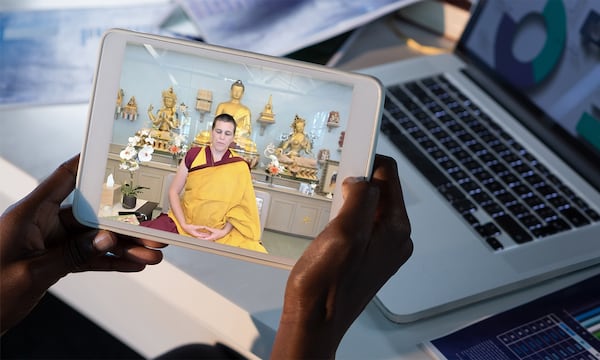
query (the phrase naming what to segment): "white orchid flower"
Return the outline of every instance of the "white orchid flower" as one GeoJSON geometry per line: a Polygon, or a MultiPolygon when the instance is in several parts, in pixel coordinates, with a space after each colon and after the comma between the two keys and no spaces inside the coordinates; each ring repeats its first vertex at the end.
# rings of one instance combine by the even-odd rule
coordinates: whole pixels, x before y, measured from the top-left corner
{"type": "Polygon", "coordinates": [[[276,156],[274,155],[268,155],[269,159],[271,159],[271,164],[272,164],[277,167],[280,167],[279,162],[276,156]]]}
{"type": "Polygon", "coordinates": [[[128,146],[120,152],[120,158],[124,160],[130,160],[133,158],[134,158],[137,153],[134,147],[132,146],[128,146]]]}
{"type": "Polygon", "coordinates": [[[138,156],[139,161],[144,162],[150,161],[152,158],[152,154],[154,150],[152,146],[148,145],[146,145],[139,151],[138,156]]]}

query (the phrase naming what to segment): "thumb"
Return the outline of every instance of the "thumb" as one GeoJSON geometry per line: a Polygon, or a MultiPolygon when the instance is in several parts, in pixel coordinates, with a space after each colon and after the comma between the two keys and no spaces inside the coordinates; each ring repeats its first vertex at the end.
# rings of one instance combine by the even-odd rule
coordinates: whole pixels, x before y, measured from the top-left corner
{"type": "Polygon", "coordinates": [[[366,243],[373,229],[376,212],[379,199],[379,191],[378,187],[371,184],[364,178],[359,178],[349,177],[344,180],[342,187],[342,193],[344,198],[344,202],[337,215],[324,230],[327,235],[331,230],[335,233],[333,237],[337,239],[335,242],[345,246],[351,245],[356,246],[357,241],[366,243]]]}
{"type": "Polygon", "coordinates": [[[361,224],[365,222],[372,224],[376,211],[379,200],[379,188],[368,182],[366,178],[362,177],[349,177],[344,180],[342,186],[342,193],[344,200],[343,204],[339,212],[338,216],[342,216],[347,218],[350,220],[354,219],[361,224]]]}

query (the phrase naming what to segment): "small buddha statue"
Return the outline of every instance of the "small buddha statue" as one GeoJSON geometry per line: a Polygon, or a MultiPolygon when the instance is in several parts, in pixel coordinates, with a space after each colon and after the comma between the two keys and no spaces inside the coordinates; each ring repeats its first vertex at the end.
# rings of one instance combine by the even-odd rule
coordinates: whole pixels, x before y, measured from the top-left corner
{"type": "Polygon", "coordinates": [[[177,97],[172,87],[162,92],[162,98],[163,106],[154,114],[152,113],[154,105],[150,104],[147,113],[153,125],[152,136],[155,140],[155,149],[163,150],[167,148],[168,144],[171,139],[170,133],[172,129],[176,129],[179,126],[177,118],[177,97]]]}
{"type": "Polygon", "coordinates": [[[124,93],[123,89],[119,89],[117,93],[116,105],[115,110],[115,118],[118,118],[122,113],[122,105],[124,93]]]}
{"type": "Polygon", "coordinates": [[[150,104],[148,110],[148,115],[152,123],[154,128],[160,131],[164,131],[168,132],[173,128],[178,128],[176,107],[177,97],[171,86],[170,88],[162,92],[162,98],[163,106],[157,111],[155,116],[152,112],[153,110],[153,106],[154,105],[150,104]]]}
{"type": "Polygon", "coordinates": [[[260,131],[260,135],[262,136],[266,127],[275,123],[275,114],[273,113],[272,100],[272,95],[270,95],[267,104],[265,104],[264,109],[260,114],[260,116],[257,120],[260,124],[261,128],[260,131]]]}
{"type": "Polygon", "coordinates": [[[117,108],[119,109],[121,108],[124,94],[124,90],[120,88],[117,94],[117,98],[116,103],[117,108]]]}
{"type": "Polygon", "coordinates": [[[127,103],[122,112],[122,117],[131,121],[136,120],[138,114],[137,109],[137,105],[136,100],[134,96],[132,96],[127,103]]]}
{"type": "Polygon", "coordinates": [[[309,137],[304,133],[305,125],[305,120],[297,115],[295,117],[292,123],[291,127],[293,131],[287,140],[283,142],[279,148],[281,150],[280,153],[288,156],[292,158],[300,156],[302,152],[310,155],[312,150],[311,149],[312,145],[309,137]]]}
{"type": "Polygon", "coordinates": [[[288,139],[281,143],[276,152],[277,158],[284,166],[287,172],[292,174],[297,177],[312,180],[317,180],[317,170],[318,172],[317,160],[312,157],[312,144],[308,135],[304,133],[306,120],[296,115],[291,125],[292,131],[288,139]]]}

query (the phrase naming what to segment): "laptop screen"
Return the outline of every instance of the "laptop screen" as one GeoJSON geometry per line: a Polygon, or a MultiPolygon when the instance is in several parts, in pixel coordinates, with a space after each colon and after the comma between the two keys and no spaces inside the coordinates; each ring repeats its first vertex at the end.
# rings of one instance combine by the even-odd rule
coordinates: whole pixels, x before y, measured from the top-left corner
{"type": "Polygon", "coordinates": [[[491,73],[513,92],[526,99],[580,144],[587,153],[599,158],[600,150],[600,1],[554,0],[535,0],[521,1],[505,0],[481,1],[459,45],[459,50],[486,68],[486,73],[491,73]]]}

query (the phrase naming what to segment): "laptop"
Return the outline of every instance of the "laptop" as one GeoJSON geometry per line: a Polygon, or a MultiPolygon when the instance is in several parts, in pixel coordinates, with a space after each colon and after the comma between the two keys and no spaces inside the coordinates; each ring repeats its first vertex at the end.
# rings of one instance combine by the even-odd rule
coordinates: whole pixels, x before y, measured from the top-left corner
{"type": "Polygon", "coordinates": [[[377,151],[397,159],[407,210],[411,220],[414,255],[380,290],[375,300],[388,318],[396,322],[409,322],[523,287],[600,262],[600,10],[600,2],[575,0],[489,1],[479,0],[453,53],[405,60],[362,70],[379,78],[388,90],[377,151]]]}

